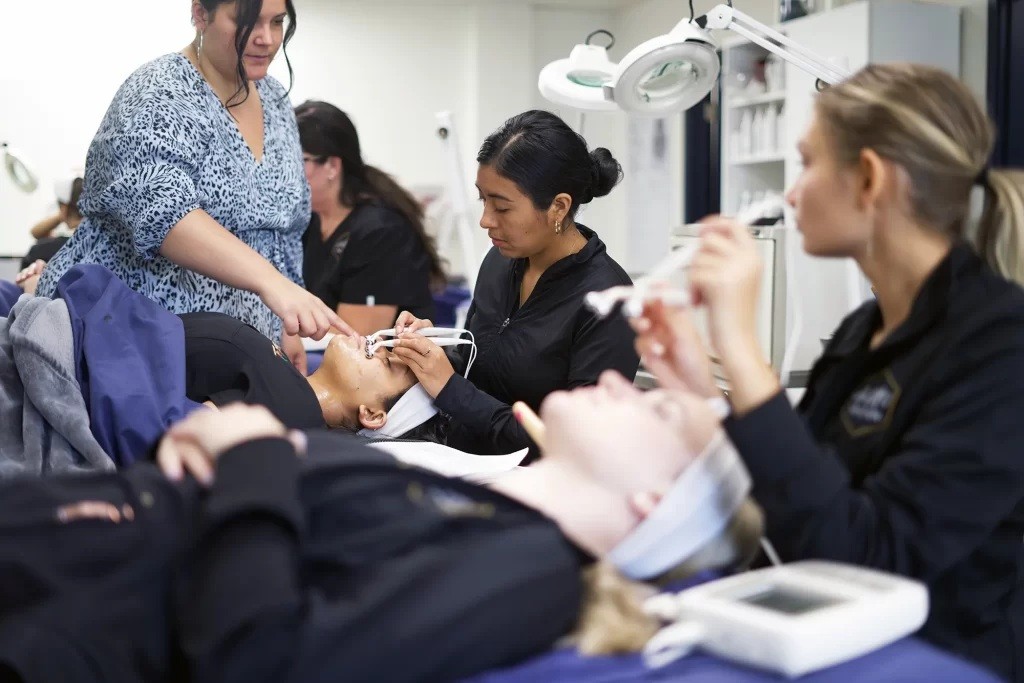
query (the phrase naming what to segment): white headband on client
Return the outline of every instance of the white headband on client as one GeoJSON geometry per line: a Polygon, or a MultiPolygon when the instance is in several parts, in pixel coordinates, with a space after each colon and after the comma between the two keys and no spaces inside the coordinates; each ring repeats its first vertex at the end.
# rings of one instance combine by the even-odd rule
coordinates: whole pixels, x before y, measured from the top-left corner
{"type": "Polygon", "coordinates": [[[418,382],[400,398],[388,413],[385,425],[376,430],[367,428],[361,430],[356,434],[369,438],[397,438],[430,419],[438,412],[431,397],[418,382]]]}
{"type": "Polygon", "coordinates": [[[721,429],[705,449],[678,477],[670,490],[647,517],[611,551],[607,558],[623,575],[636,581],[654,578],[679,565],[721,534],[728,526],[733,516],[747,497],[752,485],[750,476],[731,441],[721,429]]]}

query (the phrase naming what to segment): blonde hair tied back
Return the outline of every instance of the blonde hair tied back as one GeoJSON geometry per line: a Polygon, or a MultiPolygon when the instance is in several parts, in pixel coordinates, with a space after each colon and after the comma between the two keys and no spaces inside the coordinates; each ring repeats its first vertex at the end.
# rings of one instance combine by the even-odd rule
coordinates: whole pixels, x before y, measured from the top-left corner
{"type": "Polygon", "coordinates": [[[822,92],[815,103],[819,118],[841,163],[855,164],[865,148],[902,167],[910,177],[912,210],[921,221],[959,239],[967,239],[992,268],[1008,279],[1024,283],[1024,173],[988,169],[995,138],[994,126],[967,86],[951,75],[931,66],[894,63],[869,65],[845,81],[822,92]],[[970,225],[970,201],[972,188],[981,183],[985,200],[978,225],[970,225]]]}
{"type": "Polygon", "coordinates": [[[657,591],[655,586],[684,579],[702,570],[747,567],[757,554],[763,527],[763,516],[760,509],[749,497],[732,517],[729,525],[720,537],[684,562],[657,579],[650,585],[628,580],[607,562],[600,562],[584,571],[584,595],[580,618],[575,631],[567,640],[585,655],[619,654],[639,651],[661,626],[658,620],[644,612],[643,602],[657,591]]]}

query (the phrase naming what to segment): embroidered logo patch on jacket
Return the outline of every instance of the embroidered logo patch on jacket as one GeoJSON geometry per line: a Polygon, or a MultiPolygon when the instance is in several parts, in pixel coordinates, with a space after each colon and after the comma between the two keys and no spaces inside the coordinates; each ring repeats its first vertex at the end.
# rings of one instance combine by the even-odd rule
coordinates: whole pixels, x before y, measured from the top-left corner
{"type": "Polygon", "coordinates": [[[850,397],[840,412],[844,426],[851,436],[858,437],[886,429],[890,423],[901,393],[901,388],[888,368],[865,381],[850,397]]]}

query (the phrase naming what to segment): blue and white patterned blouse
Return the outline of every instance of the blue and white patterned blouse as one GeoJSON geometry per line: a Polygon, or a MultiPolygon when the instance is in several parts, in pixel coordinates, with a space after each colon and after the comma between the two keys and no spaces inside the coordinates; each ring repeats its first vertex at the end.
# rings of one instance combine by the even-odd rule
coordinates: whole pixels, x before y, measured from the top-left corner
{"type": "Polygon", "coordinates": [[[218,311],[250,324],[272,339],[279,339],[282,322],[252,293],[236,289],[176,265],[159,254],[159,249],[170,229],[190,211],[200,208],[268,260],[289,279],[302,285],[302,236],[310,218],[310,197],[293,110],[282,85],[269,76],[256,84],[264,109],[264,156],[258,164],[236,124],[202,76],[185,56],[176,53],[161,57],[139,68],[125,81],[112,102],[89,149],[80,208],[84,219],[66,246],[47,264],[36,293],[52,297],[57,280],[72,266],[81,262],[102,264],[137,291],[175,312],[218,311]]]}

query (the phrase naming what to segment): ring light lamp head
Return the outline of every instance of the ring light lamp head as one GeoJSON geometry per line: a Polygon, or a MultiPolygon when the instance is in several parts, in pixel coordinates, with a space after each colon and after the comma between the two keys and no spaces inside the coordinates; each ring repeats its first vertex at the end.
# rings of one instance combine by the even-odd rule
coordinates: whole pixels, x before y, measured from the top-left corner
{"type": "Polygon", "coordinates": [[[38,180],[35,175],[21,159],[9,148],[7,143],[4,142],[0,144],[0,150],[3,156],[3,164],[6,169],[7,174],[13,182],[14,186],[26,193],[31,194],[38,188],[38,180]]]}
{"type": "Polygon", "coordinates": [[[554,103],[588,111],[615,111],[617,108],[615,103],[605,99],[604,87],[612,78],[615,72],[616,65],[609,60],[606,47],[587,44],[578,44],[573,49],[568,59],[558,60],[547,65],[541,70],[538,81],[538,87],[543,97],[554,103]]]}
{"type": "Polygon", "coordinates": [[[663,116],[690,108],[698,103],[712,90],[720,71],[720,63],[717,44],[708,33],[696,25],[684,20],[669,33],[646,41],[629,52],[619,64],[612,81],[605,86],[605,97],[623,110],[635,114],[651,116],[663,116]]]}

